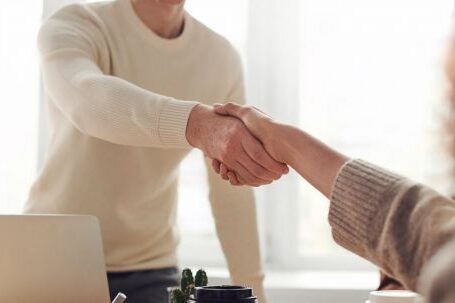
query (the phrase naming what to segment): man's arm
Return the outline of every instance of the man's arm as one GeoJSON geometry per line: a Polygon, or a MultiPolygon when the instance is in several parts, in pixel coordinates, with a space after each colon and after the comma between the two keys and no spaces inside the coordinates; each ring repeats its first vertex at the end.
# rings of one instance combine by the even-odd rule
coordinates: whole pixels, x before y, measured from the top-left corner
{"type": "Polygon", "coordinates": [[[211,157],[218,159],[227,164],[242,177],[246,184],[253,185],[269,183],[278,178],[287,170],[286,166],[273,160],[239,120],[229,117],[222,117],[214,113],[212,108],[195,102],[179,100],[143,89],[118,77],[112,76],[103,72],[109,68],[109,50],[103,34],[103,24],[85,6],[73,5],[63,9],[46,21],[40,31],[38,42],[42,59],[42,69],[45,88],[50,98],[72,125],[84,134],[117,144],[139,146],[170,148],[183,148],[193,146],[198,148],[211,157]]]}
{"type": "Polygon", "coordinates": [[[120,78],[109,75],[110,63],[110,55],[103,28],[103,24],[93,12],[83,5],[71,5],[62,9],[43,24],[38,35],[38,45],[40,52],[44,86],[50,99],[72,125],[84,134],[117,144],[139,146],[174,147],[189,147],[186,137],[186,128],[189,115],[197,102],[183,101],[151,92],[120,78]]]}
{"type": "Polygon", "coordinates": [[[266,302],[263,284],[264,275],[262,270],[258,234],[256,212],[253,190],[248,187],[234,187],[222,180],[211,168],[210,159],[206,159],[206,163],[208,178],[210,189],[209,197],[214,218],[217,234],[227,261],[233,284],[245,285],[253,288],[256,295],[261,303],[266,302]]]}

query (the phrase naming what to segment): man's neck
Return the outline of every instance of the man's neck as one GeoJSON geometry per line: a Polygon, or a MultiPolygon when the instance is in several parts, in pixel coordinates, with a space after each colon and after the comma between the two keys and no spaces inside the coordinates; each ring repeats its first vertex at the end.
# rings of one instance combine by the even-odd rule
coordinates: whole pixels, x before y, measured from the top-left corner
{"type": "Polygon", "coordinates": [[[180,4],[169,4],[154,0],[132,0],[133,6],[135,11],[138,16],[147,27],[161,37],[169,39],[176,38],[182,33],[184,25],[184,1],[180,4]]]}

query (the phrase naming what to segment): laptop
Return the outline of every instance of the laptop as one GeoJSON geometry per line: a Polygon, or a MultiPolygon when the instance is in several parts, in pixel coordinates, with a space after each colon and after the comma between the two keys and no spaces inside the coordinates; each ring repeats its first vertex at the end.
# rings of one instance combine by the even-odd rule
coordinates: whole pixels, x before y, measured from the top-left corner
{"type": "Polygon", "coordinates": [[[104,260],[100,229],[97,219],[91,216],[41,215],[0,215],[0,302],[37,303],[110,303],[106,271],[104,260]]]}

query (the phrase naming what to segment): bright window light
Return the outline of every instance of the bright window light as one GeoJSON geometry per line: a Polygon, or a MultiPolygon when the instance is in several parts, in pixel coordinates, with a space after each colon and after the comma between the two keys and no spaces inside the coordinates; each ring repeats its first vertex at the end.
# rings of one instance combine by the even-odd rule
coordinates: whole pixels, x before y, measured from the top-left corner
{"type": "Polygon", "coordinates": [[[0,58],[1,62],[0,75],[0,98],[2,102],[2,109],[0,113],[0,146],[2,158],[0,162],[0,213],[16,213],[21,211],[23,205],[27,199],[29,188],[36,175],[38,149],[38,113],[40,96],[38,62],[36,48],[36,35],[41,19],[41,1],[0,1],[0,58]]]}
{"type": "MultiPolygon", "coordinates": [[[[444,107],[445,86],[442,61],[452,17],[453,0],[427,1],[403,0],[399,1],[329,0],[304,0],[301,7],[301,84],[300,121],[303,128],[349,155],[366,159],[433,186],[442,191],[447,191],[449,162],[444,153],[442,111],[444,107]]],[[[329,226],[327,222],[327,204],[324,198],[302,180],[300,188],[300,215],[299,253],[302,257],[317,256],[340,256],[348,253],[337,247],[331,239],[329,226]]]]}
{"type": "MultiPolygon", "coordinates": [[[[182,264],[207,264],[206,266],[224,264],[224,259],[215,232],[214,224],[208,199],[208,192],[206,172],[202,153],[198,151],[192,151],[182,164],[180,170],[179,205],[178,211],[180,228],[182,235],[180,250],[182,264]],[[191,250],[191,254],[186,253],[191,250]]],[[[246,52],[247,21],[248,1],[240,0],[220,0],[216,1],[208,0],[199,0],[197,1],[187,1],[186,8],[191,15],[228,39],[241,54],[244,59],[246,52]]]]}

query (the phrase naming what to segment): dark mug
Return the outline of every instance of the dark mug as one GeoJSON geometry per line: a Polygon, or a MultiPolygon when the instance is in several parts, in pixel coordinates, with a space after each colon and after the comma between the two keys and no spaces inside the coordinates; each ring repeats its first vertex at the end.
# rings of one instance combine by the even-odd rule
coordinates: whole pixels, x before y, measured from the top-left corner
{"type": "Polygon", "coordinates": [[[257,298],[253,295],[253,291],[251,288],[247,288],[239,286],[210,286],[206,287],[197,287],[194,294],[188,302],[191,303],[258,303],[257,298]]]}

